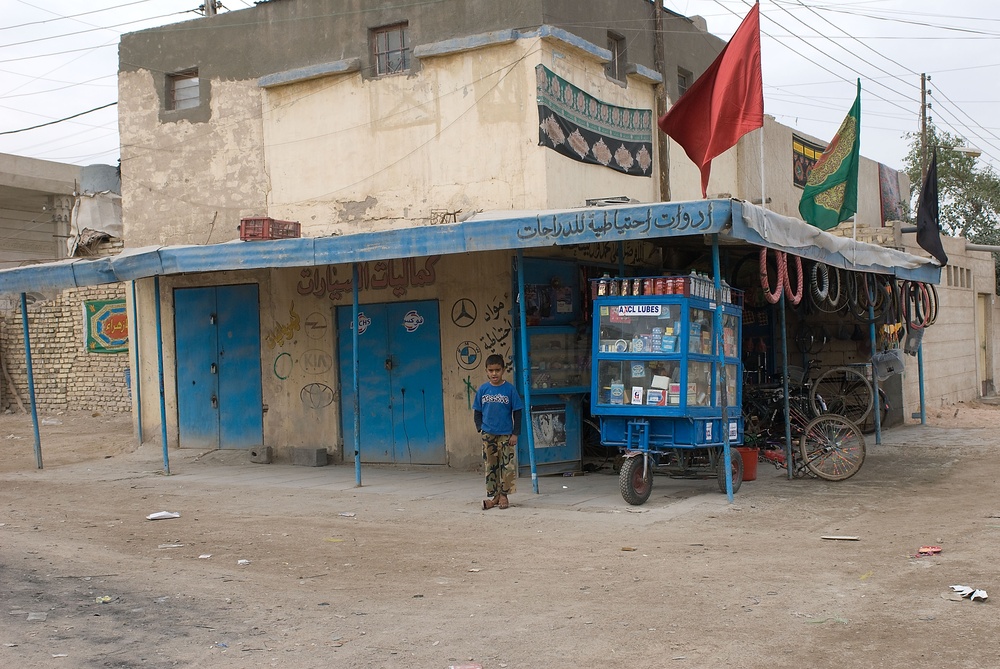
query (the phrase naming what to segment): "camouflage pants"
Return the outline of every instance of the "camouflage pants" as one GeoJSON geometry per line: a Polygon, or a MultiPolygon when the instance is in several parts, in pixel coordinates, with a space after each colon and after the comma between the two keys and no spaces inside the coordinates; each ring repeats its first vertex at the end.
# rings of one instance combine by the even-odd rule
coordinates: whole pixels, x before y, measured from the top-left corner
{"type": "Polygon", "coordinates": [[[517,466],[516,449],[510,443],[510,435],[495,435],[483,433],[482,437],[483,447],[483,457],[485,465],[486,486],[487,496],[492,498],[499,494],[508,495],[516,491],[517,466]]]}

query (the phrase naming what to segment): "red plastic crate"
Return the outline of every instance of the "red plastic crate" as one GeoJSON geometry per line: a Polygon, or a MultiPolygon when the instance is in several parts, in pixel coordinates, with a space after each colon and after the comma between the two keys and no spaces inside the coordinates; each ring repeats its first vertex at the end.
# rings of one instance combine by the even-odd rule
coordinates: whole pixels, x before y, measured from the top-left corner
{"type": "Polygon", "coordinates": [[[247,217],[241,219],[239,230],[241,240],[268,240],[300,237],[300,223],[293,221],[278,220],[268,217],[247,217]]]}

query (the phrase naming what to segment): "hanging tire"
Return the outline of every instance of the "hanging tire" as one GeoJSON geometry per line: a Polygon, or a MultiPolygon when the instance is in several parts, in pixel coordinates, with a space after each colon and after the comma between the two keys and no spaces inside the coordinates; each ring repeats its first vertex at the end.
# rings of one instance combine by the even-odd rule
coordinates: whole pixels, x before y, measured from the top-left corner
{"type": "MultiPolygon", "coordinates": [[[[732,491],[734,495],[739,489],[743,480],[743,461],[742,456],[735,447],[730,447],[730,458],[732,473],[732,491]]],[[[719,448],[718,466],[717,477],[719,486],[722,493],[727,493],[726,484],[726,475],[723,456],[724,450],[719,448]]]]}
{"type": "Polygon", "coordinates": [[[653,463],[649,461],[649,467],[645,466],[647,457],[642,455],[626,458],[622,464],[619,476],[620,490],[623,498],[629,505],[641,505],[647,501],[651,493],[653,474],[653,463]]]}

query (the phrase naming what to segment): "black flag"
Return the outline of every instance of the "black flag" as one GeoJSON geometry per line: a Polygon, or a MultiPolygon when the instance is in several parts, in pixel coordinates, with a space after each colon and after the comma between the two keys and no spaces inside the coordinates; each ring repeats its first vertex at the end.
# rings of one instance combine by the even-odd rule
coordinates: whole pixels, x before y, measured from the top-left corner
{"type": "Polygon", "coordinates": [[[917,215],[917,231],[916,236],[918,245],[937,259],[942,267],[947,265],[948,258],[943,248],[940,235],[938,199],[937,156],[935,148],[932,161],[922,188],[918,204],[917,215]]]}

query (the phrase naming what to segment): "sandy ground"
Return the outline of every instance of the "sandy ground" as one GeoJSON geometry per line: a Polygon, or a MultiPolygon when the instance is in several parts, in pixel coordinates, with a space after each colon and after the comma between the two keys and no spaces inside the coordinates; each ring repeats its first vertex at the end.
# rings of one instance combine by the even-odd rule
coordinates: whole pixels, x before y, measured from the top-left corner
{"type": "MultiPolygon", "coordinates": [[[[422,494],[420,487],[381,494],[192,482],[160,474],[157,447],[134,445],[130,417],[69,414],[42,417],[44,469],[36,470],[30,419],[19,415],[0,415],[0,663],[7,667],[446,667],[472,664],[493,668],[666,667],[1000,667],[999,617],[1000,461],[996,456],[1000,406],[972,402],[930,411],[928,427],[907,426],[887,432],[882,446],[871,445],[863,470],[847,482],[789,479],[765,464],[729,505],[711,482],[657,478],[648,504],[632,508],[619,499],[584,507],[533,504],[528,494],[517,495],[510,510],[481,511],[476,497],[422,494]],[[973,586],[991,593],[987,602],[961,600],[948,589],[953,583],[973,586]],[[152,522],[144,516],[158,510],[181,510],[182,518],[152,522]],[[941,546],[939,556],[915,557],[923,544],[941,546]],[[858,536],[858,541],[824,540],[822,536],[858,536]]],[[[221,476],[255,464],[203,458],[221,476]]],[[[199,454],[180,451],[171,458],[190,467],[199,454]]],[[[459,481],[478,474],[450,472],[459,481]]]]}

